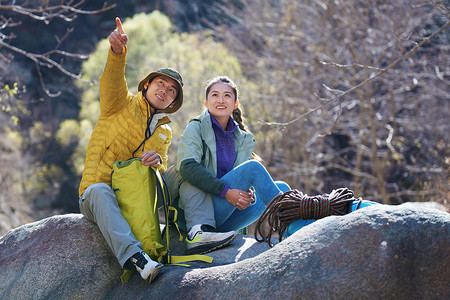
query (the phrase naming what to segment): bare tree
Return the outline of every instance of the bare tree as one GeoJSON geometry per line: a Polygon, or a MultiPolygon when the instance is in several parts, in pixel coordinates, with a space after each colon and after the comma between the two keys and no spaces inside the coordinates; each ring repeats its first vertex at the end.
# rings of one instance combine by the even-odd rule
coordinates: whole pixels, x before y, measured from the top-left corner
{"type": "Polygon", "coordinates": [[[445,202],[448,188],[448,133],[449,104],[448,99],[448,78],[450,71],[448,63],[448,9],[436,1],[344,1],[255,1],[247,2],[244,12],[225,10],[243,21],[233,28],[217,33],[226,38],[239,56],[249,77],[258,83],[258,91],[249,96],[255,101],[247,110],[251,119],[260,119],[259,123],[253,122],[253,129],[260,142],[259,150],[273,173],[308,193],[320,193],[339,186],[349,186],[357,194],[384,203],[399,203],[410,200],[433,200],[445,202]]]}
{"type": "Polygon", "coordinates": [[[51,97],[59,96],[61,92],[52,93],[47,89],[42,75],[41,68],[56,68],[65,75],[77,79],[81,76],[75,73],[67,68],[64,63],[64,58],[69,58],[83,59],[87,58],[87,54],[76,53],[65,51],[61,49],[62,45],[74,28],[67,28],[66,33],[60,37],[55,36],[55,44],[43,53],[34,53],[19,46],[13,44],[13,40],[17,37],[14,31],[14,29],[21,25],[21,21],[16,21],[18,15],[27,17],[48,24],[54,19],[59,19],[69,23],[73,21],[79,14],[98,14],[112,8],[115,4],[109,5],[105,2],[101,8],[94,10],[84,10],[82,7],[86,0],[71,0],[53,1],[49,0],[27,1],[19,1],[12,0],[0,2],[0,11],[4,11],[4,15],[0,16],[0,59],[5,63],[11,62],[14,58],[14,54],[18,54],[26,57],[34,62],[40,81],[42,88],[47,95],[51,97]]]}

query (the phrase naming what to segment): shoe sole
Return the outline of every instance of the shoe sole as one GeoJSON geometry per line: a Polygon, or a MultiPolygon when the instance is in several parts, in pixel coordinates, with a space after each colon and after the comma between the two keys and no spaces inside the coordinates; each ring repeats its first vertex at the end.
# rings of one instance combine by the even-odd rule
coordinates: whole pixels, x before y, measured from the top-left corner
{"type": "Polygon", "coordinates": [[[210,252],[221,248],[226,246],[232,242],[233,241],[234,241],[237,235],[236,234],[234,235],[224,242],[211,247],[211,244],[208,244],[203,246],[199,246],[191,249],[187,249],[185,252],[186,255],[198,254],[202,254],[210,252]]]}

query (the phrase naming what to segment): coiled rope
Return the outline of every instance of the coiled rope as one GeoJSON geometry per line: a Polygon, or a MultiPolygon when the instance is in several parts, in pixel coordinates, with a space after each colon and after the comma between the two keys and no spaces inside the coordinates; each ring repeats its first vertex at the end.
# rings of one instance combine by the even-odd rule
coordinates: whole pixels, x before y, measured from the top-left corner
{"type": "Polygon", "coordinates": [[[266,209],[257,221],[255,232],[255,239],[259,242],[266,241],[272,248],[271,237],[274,232],[278,232],[279,236],[279,241],[281,242],[283,235],[289,224],[298,219],[318,219],[333,215],[344,215],[350,212],[352,202],[359,199],[355,199],[353,191],[347,188],[340,188],[333,191],[329,194],[309,196],[297,190],[291,190],[277,196],[268,203],[266,209]],[[269,229],[268,234],[263,234],[261,226],[267,218],[269,229]],[[257,237],[259,233],[261,239],[257,237]]]}

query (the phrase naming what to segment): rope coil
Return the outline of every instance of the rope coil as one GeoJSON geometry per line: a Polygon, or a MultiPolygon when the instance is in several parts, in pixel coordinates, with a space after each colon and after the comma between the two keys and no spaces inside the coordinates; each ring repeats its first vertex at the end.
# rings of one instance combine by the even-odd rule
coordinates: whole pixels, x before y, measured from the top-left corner
{"type": "Polygon", "coordinates": [[[279,235],[279,241],[281,242],[283,235],[290,223],[299,219],[318,219],[333,215],[344,215],[350,212],[352,202],[359,199],[355,199],[353,192],[347,188],[340,188],[333,191],[329,194],[309,196],[298,190],[291,190],[277,196],[268,203],[265,210],[257,221],[255,231],[255,239],[259,242],[266,241],[272,248],[271,238],[273,233],[277,232],[279,235]],[[266,235],[262,231],[261,226],[266,219],[269,226],[269,231],[266,235]],[[261,239],[257,236],[260,235],[261,239]]]}

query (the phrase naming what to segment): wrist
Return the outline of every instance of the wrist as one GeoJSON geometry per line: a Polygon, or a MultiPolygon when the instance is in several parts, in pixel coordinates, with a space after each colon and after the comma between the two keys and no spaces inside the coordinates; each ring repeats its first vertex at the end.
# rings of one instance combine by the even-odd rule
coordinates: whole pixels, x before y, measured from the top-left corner
{"type": "Polygon", "coordinates": [[[226,183],[225,186],[219,195],[220,198],[225,198],[226,193],[229,191],[229,187],[226,183]]]}
{"type": "Polygon", "coordinates": [[[126,47],[113,47],[112,44],[110,47],[112,53],[113,51],[113,54],[120,55],[124,54],[126,51],[126,47]]]}

